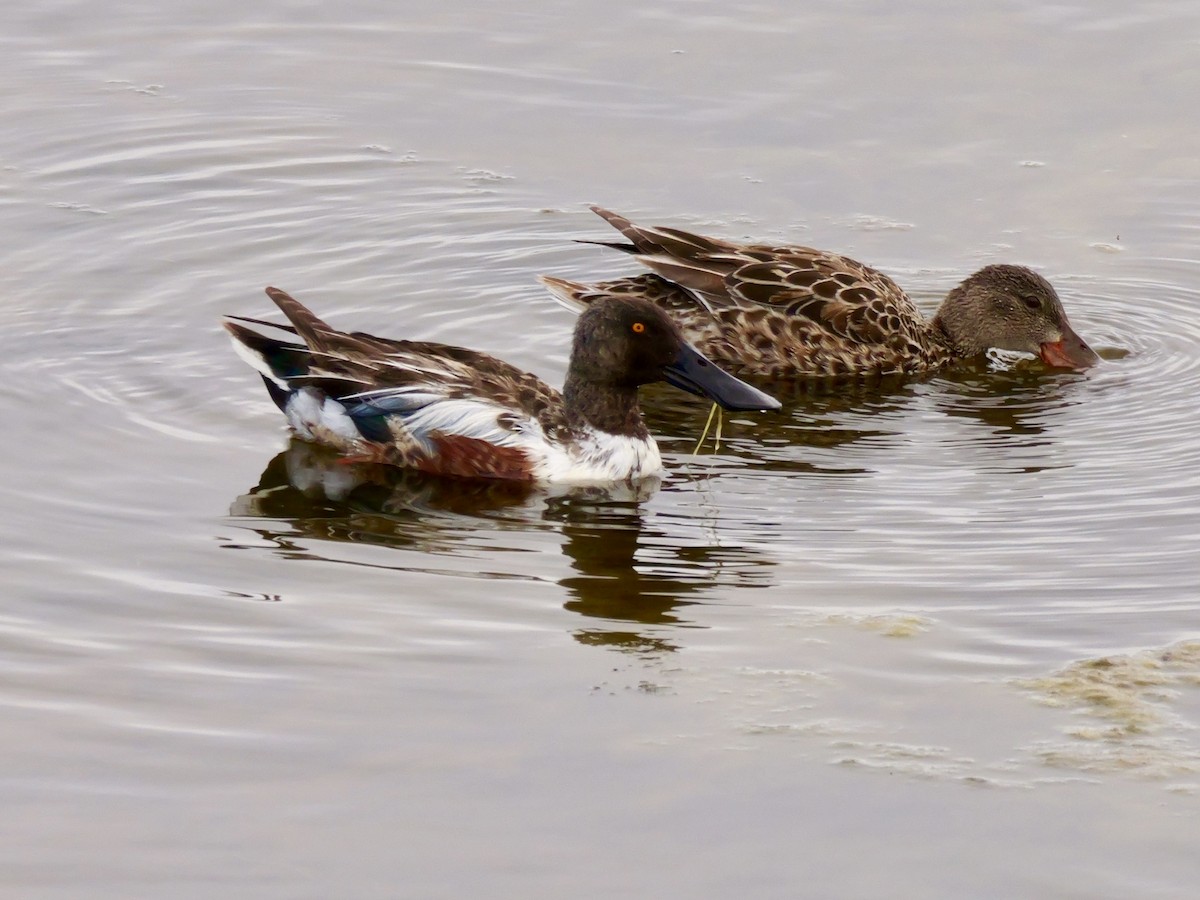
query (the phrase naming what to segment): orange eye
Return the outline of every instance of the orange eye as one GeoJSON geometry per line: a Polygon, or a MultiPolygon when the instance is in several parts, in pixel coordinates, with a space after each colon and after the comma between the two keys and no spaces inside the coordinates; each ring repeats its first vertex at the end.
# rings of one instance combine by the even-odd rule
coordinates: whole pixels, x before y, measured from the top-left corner
{"type": "Polygon", "coordinates": [[[645,331],[645,327],[644,323],[640,322],[634,322],[631,327],[633,332],[640,334],[645,331]]]}

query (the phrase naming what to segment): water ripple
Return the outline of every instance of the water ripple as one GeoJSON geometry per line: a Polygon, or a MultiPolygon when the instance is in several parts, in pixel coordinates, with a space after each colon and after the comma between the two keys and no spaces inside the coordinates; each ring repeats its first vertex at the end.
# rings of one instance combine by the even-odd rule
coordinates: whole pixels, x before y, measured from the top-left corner
{"type": "MultiPolygon", "coordinates": [[[[638,523],[626,517],[618,527],[636,535],[617,586],[638,595],[705,593],[692,585],[709,576],[728,586],[804,587],[847,603],[945,610],[1019,610],[1031,617],[1084,608],[1114,613],[1189,608],[1183,590],[1198,577],[1193,553],[1200,444],[1192,438],[1200,386],[1197,263],[1178,254],[1148,259],[1126,251],[1089,274],[1055,278],[1074,322],[1105,360],[1086,375],[1049,372],[1036,361],[1006,355],[930,378],[833,393],[770,385],[787,403],[778,416],[734,416],[720,451],[690,454],[707,412],[705,405],[655,387],[645,391],[645,408],[673,475],[638,523]]],[[[581,210],[568,216],[539,206],[519,176],[427,159],[409,150],[348,141],[328,123],[262,117],[160,116],[134,105],[82,150],[76,136],[30,131],[33,164],[13,167],[8,202],[62,224],[11,261],[21,277],[3,316],[16,345],[3,364],[9,393],[53,383],[57,403],[31,410],[25,428],[48,433],[65,413],[99,446],[122,447],[132,434],[157,447],[262,446],[281,432],[277,415],[226,348],[216,323],[221,312],[271,315],[260,287],[277,282],[341,326],[471,345],[500,354],[557,382],[565,365],[571,318],[544,298],[532,275],[577,264],[581,210]]],[[[460,560],[489,559],[484,576],[537,580],[517,557],[564,524],[544,501],[468,508],[454,525],[439,504],[416,494],[401,508],[356,513],[349,523],[305,526],[322,539],[406,546],[460,560]],[[525,534],[514,543],[487,540],[476,532],[481,519],[525,534]]],[[[924,304],[950,270],[913,267],[908,279],[924,304]]],[[[478,577],[457,564],[422,568],[449,577],[478,577]]],[[[1177,227],[1195,231],[1195,217],[1179,209],[1177,227]]],[[[570,588],[577,596],[599,582],[587,575],[570,588]]]]}

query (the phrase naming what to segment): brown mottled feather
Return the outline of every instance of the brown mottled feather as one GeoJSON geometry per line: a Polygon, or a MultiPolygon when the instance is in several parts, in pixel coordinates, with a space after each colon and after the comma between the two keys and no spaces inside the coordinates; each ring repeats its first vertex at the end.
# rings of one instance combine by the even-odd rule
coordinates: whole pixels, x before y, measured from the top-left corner
{"type": "Polygon", "coordinates": [[[996,348],[1037,354],[1050,366],[1082,370],[1096,364],[1100,358],[1072,328],[1052,284],[1028,267],[1006,264],[986,265],[951,290],[932,320],[926,320],[901,288],[887,276],[849,257],[808,247],[759,244],[740,245],[671,228],[639,226],[612,212],[592,207],[630,242],[600,243],[631,254],[656,274],[586,286],[544,278],[551,291],[569,305],[584,306],[607,294],[649,298],[666,311],[701,351],[731,369],[767,375],[812,377],[916,374],[996,348]]]}
{"type": "Polygon", "coordinates": [[[953,350],[925,320],[905,292],[888,276],[849,257],[807,247],[760,244],[740,245],[671,228],[642,227],[610,211],[594,206],[593,210],[621,232],[630,243],[613,245],[635,256],[657,274],[612,280],[588,286],[548,278],[550,289],[583,305],[606,293],[646,297],[670,313],[689,340],[710,357],[740,371],[768,375],[832,376],[850,374],[914,373],[940,365],[953,356],[953,350]]]}

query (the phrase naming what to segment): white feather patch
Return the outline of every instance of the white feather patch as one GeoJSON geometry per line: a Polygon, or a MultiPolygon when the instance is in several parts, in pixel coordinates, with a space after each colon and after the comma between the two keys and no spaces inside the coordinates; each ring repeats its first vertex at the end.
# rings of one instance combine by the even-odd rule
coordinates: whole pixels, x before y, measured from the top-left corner
{"type": "Polygon", "coordinates": [[[356,448],[363,443],[363,437],[341,403],[311,388],[303,388],[293,393],[286,406],[286,415],[290,425],[302,437],[342,449],[356,448]]]}
{"type": "Polygon", "coordinates": [[[567,445],[550,441],[537,420],[493,403],[475,398],[439,399],[402,418],[405,431],[432,453],[437,451],[430,438],[435,434],[460,435],[501,447],[521,450],[533,465],[533,478],[543,482],[598,484],[629,481],[661,475],[663,469],[659,449],[653,440],[591,431],[576,443],[567,445]]]}
{"type": "Polygon", "coordinates": [[[538,429],[543,453],[541,465],[535,468],[534,477],[541,481],[578,484],[600,484],[618,482],[634,482],[644,478],[661,476],[663,469],[659,448],[652,438],[636,438],[593,430],[575,445],[569,448],[547,442],[538,429]]]}
{"type": "MultiPolygon", "coordinates": [[[[403,416],[404,428],[432,453],[433,449],[430,439],[434,433],[464,436],[502,447],[529,449],[522,429],[515,431],[500,424],[499,418],[501,414],[512,415],[511,411],[482,400],[466,398],[440,399],[428,403],[417,411],[403,416]]],[[[538,436],[544,444],[545,440],[538,425],[538,436]]]]}
{"type": "Polygon", "coordinates": [[[238,356],[253,368],[282,389],[289,390],[287,383],[273,372],[262,355],[253,350],[235,337],[231,335],[230,339],[234,349],[238,356]]]}
{"type": "MultiPolygon", "coordinates": [[[[571,444],[550,441],[538,420],[479,398],[447,398],[426,386],[361,392],[357,399],[384,399],[388,395],[398,395],[420,407],[410,412],[395,412],[391,417],[409,438],[431,455],[438,451],[433,439],[434,434],[464,436],[502,448],[519,450],[531,461],[535,481],[569,484],[590,484],[633,483],[645,478],[659,477],[663,470],[660,453],[653,439],[617,435],[592,430],[571,444]]],[[[363,446],[364,439],[342,404],[309,387],[294,392],[285,409],[289,423],[301,437],[348,451],[363,446]]]]}

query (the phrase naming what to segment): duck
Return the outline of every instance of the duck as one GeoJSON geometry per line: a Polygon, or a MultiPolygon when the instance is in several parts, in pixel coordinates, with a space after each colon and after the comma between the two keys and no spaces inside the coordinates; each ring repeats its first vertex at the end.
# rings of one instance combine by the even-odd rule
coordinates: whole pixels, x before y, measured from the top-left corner
{"type": "Polygon", "coordinates": [[[921,374],[986,353],[991,348],[1035,354],[1048,366],[1081,371],[1095,365],[1100,358],[1072,328],[1054,287],[1029,267],[1007,264],[988,265],[971,275],[950,291],[931,320],[925,318],[901,287],[884,273],[846,256],[809,247],[735,243],[668,227],[643,227],[606,208],[593,205],[592,210],[622,234],[627,242],[582,241],[624,251],[648,267],[651,273],[588,284],[543,275],[540,280],[561,304],[579,310],[610,296],[645,299],[666,312],[698,350],[738,374],[780,377],[831,378],[921,374]]]}
{"type": "Polygon", "coordinates": [[[265,291],[290,323],[285,325],[239,316],[227,316],[223,323],[239,356],[260,373],[269,394],[299,438],[335,449],[346,462],[392,465],[438,475],[545,483],[596,484],[661,477],[661,455],[643,420],[637,398],[638,386],[662,380],[688,393],[705,396],[729,410],[778,410],[780,402],[722,370],[684,340],[677,325],[659,308],[641,297],[606,297],[589,304],[575,324],[572,350],[563,390],[559,392],[534,375],[483,352],[439,343],[390,339],[334,329],[285,291],[270,286],[265,291]]]}

